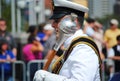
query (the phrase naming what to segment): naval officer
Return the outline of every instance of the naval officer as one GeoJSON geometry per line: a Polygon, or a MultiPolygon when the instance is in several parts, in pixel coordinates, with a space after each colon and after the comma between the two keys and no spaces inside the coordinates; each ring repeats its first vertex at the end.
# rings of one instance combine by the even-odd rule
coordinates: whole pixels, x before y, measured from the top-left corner
{"type": "Polygon", "coordinates": [[[51,73],[47,71],[43,70],[39,70],[35,73],[34,80],[35,81],[99,81],[101,80],[100,67],[101,62],[98,49],[97,48],[95,43],[85,34],[83,32],[81,29],[77,29],[80,28],[82,26],[84,18],[85,13],[88,12],[88,8],[87,8],[82,5],[78,4],[65,0],[54,0],[53,5],[54,3],[53,13],[52,17],[50,19],[54,20],[53,21],[52,25],[59,34],[58,36],[57,34],[58,38],[62,37],[60,35],[62,35],[63,33],[72,35],[66,39],[64,43],[64,47],[67,48],[67,49],[63,55],[62,59],[57,63],[55,64],[53,69],[53,73],[51,73]],[[60,32],[61,30],[62,32],[62,33],[60,32]],[[61,64],[60,66],[58,65],[61,64]]]}

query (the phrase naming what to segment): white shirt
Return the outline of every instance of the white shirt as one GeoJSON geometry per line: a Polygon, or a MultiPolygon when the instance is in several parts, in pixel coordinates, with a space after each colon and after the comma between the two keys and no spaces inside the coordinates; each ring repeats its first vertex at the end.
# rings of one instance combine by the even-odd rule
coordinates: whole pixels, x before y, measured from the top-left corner
{"type": "MultiPolygon", "coordinates": [[[[63,65],[63,66],[60,71],[59,75],[54,74],[46,72],[43,72],[41,73],[41,71],[37,73],[36,72],[36,76],[38,80],[34,80],[36,81],[40,81],[38,76],[41,74],[44,75],[43,74],[45,73],[45,76],[42,77],[44,77],[44,81],[100,81],[99,68],[99,61],[97,56],[92,48],[87,45],[83,44],[80,44],[78,45],[74,48],[69,56],[63,65]]],[[[68,40],[65,40],[68,42],[65,42],[66,46],[71,43],[72,39],[76,38],[78,36],[85,36],[87,35],[83,34],[82,30],[78,30],[72,37],[68,38],[68,40]]]]}
{"type": "MultiPolygon", "coordinates": [[[[107,55],[108,53],[107,57],[114,57],[115,55],[115,53],[112,47],[110,50],[109,48],[107,55]]],[[[114,61],[110,59],[108,59],[107,63],[108,65],[112,65],[113,66],[114,65],[114,61]]],[[[120,51],[120,45],[117,45],[117,50],[120,51]]]]}
{"type": "MultiPolygon", "coordinates": [[[[113,48],[112,48],[108,50],[108,57],[112,57],[115,56],[115,52],[114,52],[113,48]]],[[[120,51],[120,45],[117,45],[117,50],[120,51]]]]}

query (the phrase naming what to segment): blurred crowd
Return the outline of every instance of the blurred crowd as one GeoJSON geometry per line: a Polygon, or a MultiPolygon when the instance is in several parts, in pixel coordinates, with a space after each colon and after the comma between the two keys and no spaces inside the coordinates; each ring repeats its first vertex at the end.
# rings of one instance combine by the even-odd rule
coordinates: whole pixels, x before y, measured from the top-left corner
{"type": "MultiPolygon", "coordinates": [[[[98,46],[100,53],[100,55],[103,62],[106,59],[108,59],[106,63],[105,61],[105,72],[108,77],[109,78],[113,76],[113,73],[118,72],[120,71],[120,30],[118,26],[119,24],[118,20],[114,19],[109,20],[109,27],[108,29],[104,31],[103,28],[104,26],[100,23],[94,19],[90,18],[89,18],[85,20],[82,28],[83,28],[84,33],[85,33],[89,36],[95,41],[98,46]]],[[[51,23],[48,23],[37,26],[33,25],[28,27],[27,33],[29,33],[29,37],[27,39],[28,43],[23,46],[21,51],[22,51],[23,60],[26,64],[31,61],[33,60],[37,60],[48,59],[49,56],[55,44],[56,40],[56,33],[52,27],[51,23]]],[[[7,30],[6,20],[0,18],[0,69],[4,66],[5,67],[4,70],[6,78],[5,77],[6,81],[12,81],[12,63],[16,61],[17,59],[16,57],[18,56],[17,51],[17,46],[16,41],[14,38],[7,30]]],[[[57,56],[61,56],[63,52],[64,47],[62,45],[58,52],[57,51],[57,56]]],[[[35,64],[32,68],[32,70],[38,67],[35,64]]],[[[35,71],[32,72],[31,77],[33,76],[35,71]]],[[[1,75],[1,70],[0,71],[0,77],[1,75]]],[[[1,76],[0,78],[1,80],[1,76]]]]}

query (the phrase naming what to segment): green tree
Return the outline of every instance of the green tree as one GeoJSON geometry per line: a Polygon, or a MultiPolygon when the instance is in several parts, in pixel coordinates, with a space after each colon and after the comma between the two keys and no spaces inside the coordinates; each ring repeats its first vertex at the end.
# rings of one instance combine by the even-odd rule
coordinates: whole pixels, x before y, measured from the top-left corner
{"type": "Polygon", "coordinates": [[[4,18],[7,22],[7,30],[10,31],[11,31],[11,5],[6,3],[5,0],[2,0],[2,18],[4,18]]]}
{"type": "MultiPolygon", "coordinates": [[[[112,14],[114,15],[106,15],[105,17],[101,18],[96,18],[96,20],[97,20],[104,25],[105,28],[103,29],[105,30],[109,27],[109,23],[111,19],[116,19],[120,22],[120,16],[116,15],[112,14]]],[[[119,24],[119,29],[120,27],[120,23],[119,24]]]]}

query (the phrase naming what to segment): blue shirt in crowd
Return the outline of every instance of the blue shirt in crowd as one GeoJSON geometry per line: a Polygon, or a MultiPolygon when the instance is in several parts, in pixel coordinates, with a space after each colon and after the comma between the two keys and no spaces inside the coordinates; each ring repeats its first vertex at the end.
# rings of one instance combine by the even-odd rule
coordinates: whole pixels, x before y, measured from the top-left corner
{"type": "MultiPolygon", "coordinates": [[[[0,75],[1,73],[2,66],[4,66],[4,70],[5,74],[6,74],[12,71],[11,63],[7,62],[8,63],[0,63],[0,75]]],[[[6,51],[5,54],[6,55],[0,54],[0,59],[5,59],[3,60],[7,59],[7,55],[9,55],[11,59],[12,59],[16,58],[12,52],[13,51],[6,51]]]]}
{"type": "Polygon", "coordinates": [[[45,41],[43,41],[43,39],[45,36],[45,34],[41,32],[40,31],[37,35],[38,38],[39,36],[41,44],[44,45],[45,41]]]}

